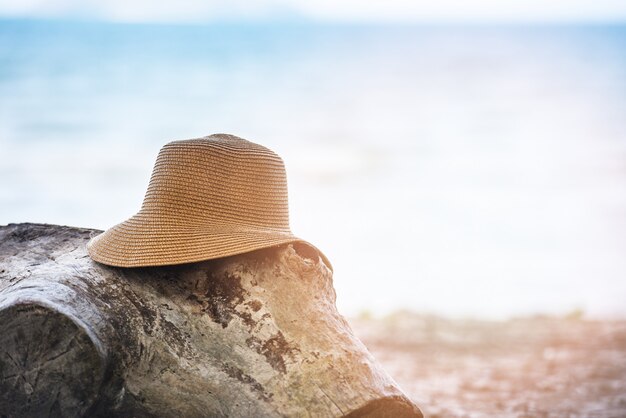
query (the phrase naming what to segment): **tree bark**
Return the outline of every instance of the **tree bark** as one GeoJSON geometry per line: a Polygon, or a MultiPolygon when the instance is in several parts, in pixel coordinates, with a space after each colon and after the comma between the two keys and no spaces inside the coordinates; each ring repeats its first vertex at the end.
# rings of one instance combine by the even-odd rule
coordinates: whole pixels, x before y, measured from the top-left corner
{"type": "Polygon", "coordinates": [[[38,224],[12,224],[0,227],[0,417],[44,416],[173,417],[238,416],[243,417],[311,416],[328,417],[422,417],[421,412],[379,366],[336,309],[332,275],[313,249],[303,244],[292,244],[211,261],[174,266],[143,268],[115,268],[93,262],[86,253],[86,243],[98,230],[38,224]]]}

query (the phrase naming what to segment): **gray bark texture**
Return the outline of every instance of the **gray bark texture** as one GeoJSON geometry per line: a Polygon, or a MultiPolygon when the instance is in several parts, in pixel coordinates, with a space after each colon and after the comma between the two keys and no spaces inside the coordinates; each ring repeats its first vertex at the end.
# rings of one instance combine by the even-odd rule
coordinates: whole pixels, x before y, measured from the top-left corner
{"type": "Polygon", "coordinates": [[[0,227],[0,417],[88,416],[93,417],[277,417],[282,416],[341,417],[422,417],[421,412],[379,366],[336,309],[332,274],[313,249],[303,244],[291,244],[222,259],[175,266],[140,268],[115,268],[96,263],[85,253],[88,239],[101,231],[44,224],[12,224],[0,227]]]}

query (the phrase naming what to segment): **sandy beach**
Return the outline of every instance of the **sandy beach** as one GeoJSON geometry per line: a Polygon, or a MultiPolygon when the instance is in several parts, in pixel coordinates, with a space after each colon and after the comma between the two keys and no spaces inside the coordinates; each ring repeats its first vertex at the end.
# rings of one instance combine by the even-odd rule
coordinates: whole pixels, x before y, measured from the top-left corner
{"type": "Polygon", "coordinates": [[[401,312],[382,319],[375,319],[365,316],[350,320],[355,332],[384,367],[395,379],[413,400],[417,402],[427,417],[544,417],[617,418],[626,416],[626,321],[603,321],[583,319],[576,313],[566,317],[531,317],[497,321],[458,320],[401,312]]]}

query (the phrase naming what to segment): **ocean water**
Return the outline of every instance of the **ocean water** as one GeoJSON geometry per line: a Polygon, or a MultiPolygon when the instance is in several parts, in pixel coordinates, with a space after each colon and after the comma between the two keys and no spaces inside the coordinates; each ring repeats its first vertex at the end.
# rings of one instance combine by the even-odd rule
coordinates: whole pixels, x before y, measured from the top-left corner
{"type": "Polygon", "coordinates": [[[366,311],[381,315],[399,309],[496,318],[539,313],[562,314],[579,308],[592,316],[626,316],[626,26],[392,26],[336,25],[306,23],[181,25],[134,24],[0,19],[0,224],[26,221],[56,223],[106,229],[138,211],[158,149],[168,141],[226,131],[269,146],[285,159],[289,181],[292,230],[322,249],[334,264],[339,309],[348,315],[366,311]]]}

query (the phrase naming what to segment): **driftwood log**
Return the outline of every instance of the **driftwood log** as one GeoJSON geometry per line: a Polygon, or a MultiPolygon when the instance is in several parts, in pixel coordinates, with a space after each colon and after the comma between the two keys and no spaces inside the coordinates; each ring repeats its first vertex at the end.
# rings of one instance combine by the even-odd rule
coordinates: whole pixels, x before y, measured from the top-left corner
{"type": "Polygon", "coordinates": [[[422,417],[419,410],[380,367],[336,310],[332,274],[313,249],[303,244],[292,244],[223,259],[177,266],[126,269],[109,267],[93,262],[86,253],[86,243],[97,230],[37,224],[12,224],[0,227],[0,417],[80,416],[133,417],[194,417],[217,416],[259,417],[295,416],[352,417],[422,417]]]}

